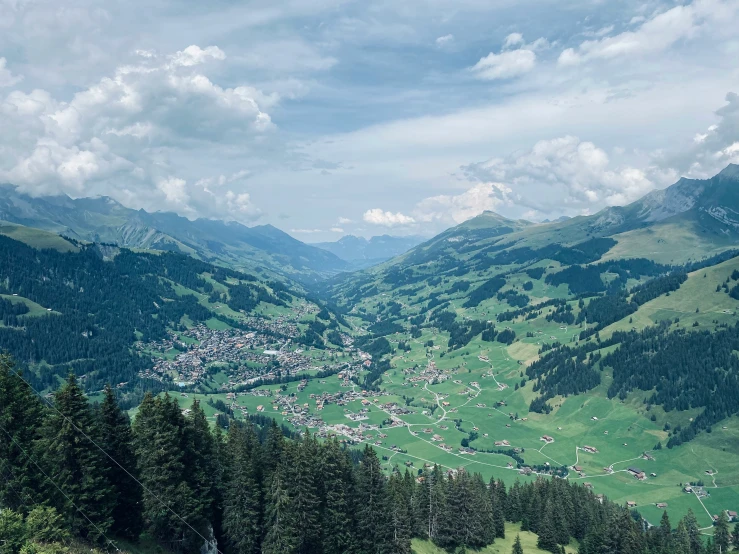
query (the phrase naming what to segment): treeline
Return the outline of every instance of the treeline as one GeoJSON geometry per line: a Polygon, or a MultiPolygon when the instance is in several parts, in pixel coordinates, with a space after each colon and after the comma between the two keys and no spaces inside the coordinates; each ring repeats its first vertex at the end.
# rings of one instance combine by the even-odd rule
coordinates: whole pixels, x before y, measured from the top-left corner
{"type": "Polygon", "coordinates": [[[167,550],[184,553],[207,549],[228,554],[411,554],[411,538],[430,540],[448,550],[485,547],[506,534],[505,522],[513,522],[538,535],[538,547],[557,554],[574,539],[580,542],[580,554],[710,554],[728,550],[731,539],[725,514],[720,519],[713,539],[705,548],[692,512],[673,530],[665,513],[660,525],[649,530],[639,515],[596,496],[584,487],[563,479],[543,478],[511,486],[464,471],[444,471],[438,466],[393,472],[388,479],[374,450],[368,446],[361,452],[346,450],[335,438],[320,443],[312,434],[289,441],[273,421],[266,432],[258,432],[252,424],[231,421],[226,434],[210,426],[197,401],[186,416],[173,398],[146,396],[131,427],[109,387],[101,405],[90,405],[73,376],[56,394],[51,407],[42,403],[4,360],[0,370],[0,474],[0,537],[4,554],[62,552],[70,536],[115,549],[120,538],[135,542],[144,531],[167,550]]]}
{"type": "MultiPolygon", "coordinates": [[[[197,324],[212,317],[232,321],[212,313],[192,294],[178,295],[173,283],[206,294],[214,288],[202,275],[211,272],[214,277],[238,290],[248,285],[234,285],[235,280],[254,281],[253,277],[236,271],[219,268],[183,255],[167,252],[156,255],[117,250],[114,256],[104,257],[100,245],[80,246],[80,251],[63,253],[53,250],[38,250],[3,236],[0,240],[0,294],[17,294],[55,311],[38,317],[13,313],[7,315],[8,325],[0,327],[0,344],[22,364],[49,364],[33,381],[41,388],[54,387],[70,370],[79,376],[86,375],[85,386],[88,390],[100,390],[106,382],[127,383],[132,387],[138,373],[149,364],[130,348],[137,339],[148,341],[166,338],[168,326],[177,326],[184,315],[197,324]]],[[[261,300],[283,303],[274,296],[261,300]]],[[[0,311],[7,312],[5,301],[0,306],[0,311]]],[[[22,310],[15,303],[12,311],[22,310]]]]}

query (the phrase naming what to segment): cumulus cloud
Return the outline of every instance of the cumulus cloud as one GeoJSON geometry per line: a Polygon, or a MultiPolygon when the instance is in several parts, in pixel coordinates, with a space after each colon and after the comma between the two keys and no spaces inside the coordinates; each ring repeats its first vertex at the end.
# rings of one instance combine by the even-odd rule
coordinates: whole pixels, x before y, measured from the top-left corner
{"type": "Polygon", "coordinates": [[[736,20],[739,10],[739,5],[733,0],[695,0],[690,4],[676,6],[669,10],[659,13],[643,21],[637,18],[632,19],[632,23],[641,23],[636,30],[628,31],[612,36],[582,42],[578,47],[565,49],[559,56],[558,63],[563,66],[571,66],[593,60],[640,56],[663,51],[682,40],[691,39],[702,32],[707,24],[711,24],[711,33],[717,32],[717,26],[726,29],[735,28],[736,20]]]}
{"type": "Polygon", "coordinates": [[[0,88],[13,86],[21,81],[22,77],[17,75],[13,75],[7,67],[7,61],[5,57],[0,57],[0,88]]]}
{"type": "Polygon", "coordinates": [[[531,150],[503,158],[496,158],[462,167],[466,177],[476,181],[500,183],[507,188],[506,199],[513,204],[527,209],[549,214],[563,209],[580,211],[600,208],[609,205],[621,205],[637,199],[656,187],[655,178],[650,171],[632,167],[614,167],[606,152],[592,143],[573,136],[565,136],[560,138],[538,141],[531,150]]]}
{"type": "Polygon", "coordinates": [[[435,42],[438,47],[443,47],[453,42],[455,37],[451,34],[446,34],[448,35],[441,36],[436,39],[435,42]]]}
{"type": "Polygon", "coordinates": [[[363,220],[368,223],[375,225],[390,227],[403,226],[409,225],[415,223],[415,219],[413,217],[405,215],[399,212],[394,213],[389,211],[384,211],[379,208],[374,208],[366,211],[363,215],[363,220]]]}
{"type": "Polygon", "coordinates": [[[535,67],[537,59],[536,51],[548,47],[549,43],[546,39],[540,38],[530,44],[526,44],[521,33],[511,33],[505,38],[502,51],[496,54],[492,52],[478,61],[470,70],[480,80],[492,80],[513,78],[529,72],[535,67]]]}
{"type": "MultiPolygon", "coordinates": [[[[197,215],[251,218],[257,213],[247,193],[221,189],[217,195],[210,189],[227,186],[250,176],[248,169],[190,182],[176,175],[172,156],[196,149],[225,149],[238,144],[241,151],[259,148],[273,125],[265,108],[276,105],[278,98],[247,85],[226,88],[215,83],[203,73],[208,64],[225,58],[225,53],[218,47],[192,45],[171,55],[161,56],[153,52],[139,53],[138,63],[118,66],[112,74],[73,95],[70,100],[58,100],[45,90],[13,91],[0,100],[0,115],[4,128],[4,137],[0,137],[0,180],[15,184],[24,192],[34,195],[65,193],[75,196],[107,194],[136,207],[173,209],[184,215],[197,215]]],[[[0,81],[3,77],[4,60],[0,67],[0,81]]]]}
{"type": "Polygon", "coordinates": [[[418,203],[413,213],[417,220],[425,223],[438,222],[452,225],[461,223],[486,211],[493,211],[500,205],[508,202],[508,196],[512,190],[502,183],[480,183],[457,195],[439,195],[427,198],[418,203]]]}
{"type": "Polygon", "coordinates": [[[536,60],[536,55],[533,51],[522,49],[502,52],[499,54],[491,53],[479,60],[471,69],[478,79],[487,80],[505,79],[527,73],[534,68],[536,60]]]}
{"type": "Polygon", "coordinates": [[[662,160],[663,164],[678,168],[680,172],[696,177],[710,177],[731,163],[739,164],[739,94],[731,92],[726,95],[726,104],[715,112],[720,121],[711,125],[703,132],[696,134],[691,145],[686,150],[679,150],[662,160]]]}
{"type": "Polygon", "coordinates": [[[343,217],[339,217],[337,221],[338,225],[345,225],[353,222],[352,221],[350,218],[343,217]]]}

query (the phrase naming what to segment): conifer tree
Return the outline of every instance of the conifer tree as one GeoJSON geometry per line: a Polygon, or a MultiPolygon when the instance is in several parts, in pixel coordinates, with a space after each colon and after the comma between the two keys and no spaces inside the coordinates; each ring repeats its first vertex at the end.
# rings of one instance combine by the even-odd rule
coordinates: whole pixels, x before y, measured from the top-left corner
{"type": "Polygon", "coordinates": [[[143,529],[143,500],[141,487],[136,481],[138,473],[135,454],[133,450],[133,438],[129,418],[119,407],[114,393],[109,385],[105,387],[104,398],[99,411],[101,435],[101,446],[108,455],[104,459],[116,502],[112,513],[113,521],[112,531],[116,535],[133,541],[137,541],[143,529]]]}
{"type": "Polygon", "coordinates": [[[358,469],[357,486],[357,536],[359,548],[366,554],[383,554],[386,548],[387,538],[386,534],[388,527],[386,482],[378,459],[374,450],[367,446],[363,452],[363,459],[358,469]]]}
{"type": "Polygon", "coordinates": [[[256,476],[255,465],[259,459],[258,452],[254,452],[256,440],[249,437],[254,434],[251,424],[241,425],[232,422],[229,429],[226,450],[228,468],[226,476],[224,498],[224,516],[223,527],[228,539],[229,545],[234,554],[258,554],[261,538],[261,501],[260,488],[256,476]]]}
{"type": "Polygon", "coordinates": [[[327,554],[342,554],[351,551],[353,537],[350,504],[351,492],[351,469],[346,455],[342,452],[336,439],[328,441],[324,448],[322,465],[323,473],[322,477],[324,494],[323,519],[323,551],[327,554]]]}
{"type": "Polygon", "coordinates": [[[516,535],[516,538],[513,545],[512,549],[511,554],[524,554],[520,538],[520,535],[516,535]]]}
{"type": "Polygon", "coordinates": [[[411,539],[409,503],[405,493],[403,480],[396,472],[390,479],[388,485],[389,530],[388,531],[389,538],[388,545],[389,551],[395,554],[411,554],[411,539]]]}
{"type": "Polygon", "coordinates": [[[714,532],[714,541],[717,548],[720,552],[724,553],[729,551],[731,539],[729,528],[729,520],[726,512],[722,510],[715,525],[714,532]]]}
{"type": "Polygon", "coordinates": [[[537,530],[538,536],[537,546],[542,549],[556,554],[559,550],[556,532],[554,525],[554,519],[553,508],[551,502],[547,502],[545,509],[544,516],[537,530]]]}
{"type": "Polygon", "coordinates": [[[167,395],[161,398],[147,394],[141,404],[133,425],[135,451],[137,456],[141,481],[145,485],[144,496],[144,517],[146,525],[154,537],[174,550],[180,551],[198,549],[203,542],[193,530],[201,509],[186,479],[187,448],[185,442],[185,420],[176,401],[167,395]],[[194,514],[193,524],[188,520],[194,514]]]}
{"type": "Polygon", "coordinates": [[[25,509],[24,504],[38,499],[37,492],[41,483],[44,478],[32,461],[33,445],[37,439],[43,415],[43,409],[37,397],[16,373],[16,369],[12,361],[8,356],[0,355],[0,505],[18,511],[25,509]]]}
{"type": "Polygon", "coordinates": [[[297,547],[298,541],[295,514],[291,504],[291,500],[288,488],[288,480],[287,461],[283,459],[273,470],[266,496],[266,533],[262,545],[262,554],[294,554],[298,552],[297,547]]]}
{"type": "Polygon", "coordinates": [[[92,441],[101,441],[100,431],[87,400],[78,384],[75,376],[70,373],[67,383],[55,394],[54,407],[42,428],[42,438],[37,445],[37,451],[47,474],[53,479],[53,483],[47,481],[44,488],[48,498],[52,498],[54,506],[65,519],[72,533],[98,541],[109,531],[113,523],[112,515],[116,500],[114,491],[109,480],[107,464],[104,455],[92,441]]]}
{"type": "Polygon", "coordinates": [[[672,543],[675,554],[690,554],[691,550],[690,539],[686,524],[685,519],[681,519],[679,522],[674,534],[672,543]]]}
{"type": "Polygon", "coordinates": [[[685,527],[689,538],[689,542],[690,554],[701,554],[703,550],[703,543],[698,523],[694,513],[690,508],[684,519],[685,523],[685,527]]]}
{"type": "Polygon", "coordinates": [[[735,525],[733,530],[732,533],[732,538],[733,550],[738,551],[739,551],[739,525],[735,525]]]}
{"type": "Polygon", "coordinates": [[[316,479],[316,470],[317,440],[309,434],[305,439],[296,445],[292,445],[288,448],[287,453],[290,464],[290,479],[288,484],[292,506],[294,511],[297,541],[297,553],[306,554],[318,550],[321,543],[320,508],[320,501],[316,479]]]}

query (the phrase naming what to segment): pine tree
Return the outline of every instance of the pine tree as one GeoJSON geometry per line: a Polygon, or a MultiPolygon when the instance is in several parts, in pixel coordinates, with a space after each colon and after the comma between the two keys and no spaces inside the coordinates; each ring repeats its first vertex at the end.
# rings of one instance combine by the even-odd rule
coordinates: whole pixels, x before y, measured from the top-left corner
{"type": "Polygon", "coordinates": [[[272,473],[270,482],[266,497],[266,533],[262,545],[262,554],[294,554],[298,552],[297,547],[298,543],[295,514],[291,504],[291,500],[288,488],[287,460],[281,460],[272,473]]]}
{"type": "Polygon", "coordinates": [[[731,540],[729,528],[729,520],[726,512],[722,510],[715,525],[714,532],[714,541],[718,549],[723,553],[728,552],[731,540]]]}
{"type": "Polygon", "coordinates": [[[323,536],[323,551],[327,554],[343,554],[351,550],[353,536],[350,505],[351,487],[351,470],[347,457],[341,450],[338,441],[334,439],[327,443],[324,448],[322,465],[323,473],[322,477],[324,494],[323,519],[322,526],[324,531],[323,536]]]}
{"type": "Polygon", "coordinates": [[[188,518],[189,523],[195,527],[200,534],[208,538],[214,534],[215,502],[219,485],[217,468],[218,464],[215,446],[211,429],[199,401],[195,400],[191,407],[189,416],[184,420],[183,435],[184,445],[185,481],[192,492],[193,504],[189,509],[188,518]]]}
{"type": "Polygon", "coordinates": [[[699,527],[697,520],[691,508],[689,509],[687,514],[684,519],[685,523],[685,526],[689,539],[690,554],[701,554],[703,550],[703,544],[699,527]]]}
{"type": "Polygon", "coordinates": [[[320,501],[316,477],[317,440],[310,435],[295,446],[291,446],[287,451],[290,462],[290,479],[288,483],[292,505],[296,520],[297,551],[301,554],[317,551],[321,543],[321,526],[320,501]]]}
{"type": "Polygon", "coordinates": [[[255,452],[257,445],[251,424],[241,425],[232,422],[229,429],[226,451],[228,465],[224,497],[224,520],[223,525],[231,550],[236,554],[255,554],[259,552],[261,536],[261,501],[260,488],[256,476],[255,466],[259,457],[259,452],[255,452]]]}
{"type": "Polygon", "coordinates": [[[106,386],[103,400],[99,412],[101,435],[101,446],[108,455],[104,459],[116,502],[112,513],[113,521],[112,531],[118,536],[137,541],[143,529],[143,506],[142,489],[136,480],[138,473],[135,454],[133,450],[133,438],[129,418],[119,407],[113,391],[110,386],[106,386]]]}
{"type": "Polygon", "coordinates": [[[18,375],[11,359],[4,355],[0,355],[0,505],[16,511],[26,509],[24,505],[38,500],[37,492],[44,477],[32,461],[33,443],[37,439],[43,415],[43,409],[37,397],[18,375]]]}
{"type": "Polygon", "coordinates": [[[145,486],[144,495],[144,517],[146,525],[155,538],[177,551],[199,549],[203,541],[191,526],[198,523],[197,519],[201,508],[186,480],[186,464],[188,451],[185,441],[185,420],[176,401],[167,395],[160,399],[147,394],[141,404],[133,425],[135,450],[139,465],[140,479],[145,486]],[[193,523],[189,522],[193,514],[193,523]]]}
{"type": "Polygon", "coordinates": [[[557,534],[554,525],[554,521],[553,508],[551,502],[547,502],[543,519],[537,529],[538,537],[537,546],[543,550],[555,553],[558,553],[559,549],[557,542],[557,534]]]}
{"type": "Polygon", "coordinates": [[[516,538],[514,544],[512,548],[511,554],[524,554],[524,552],[521,544],[520,535],[516,535],[516,538]]]}
{"type": "Polygon", "coordinates": [[[735,525],[733,530],[732,533],[732,540],[733,548],[735,551],[739,551],[739,525],[735,525]]]}
{"type": "Polygon", "coordinates": [[[682,518],[679,522],[674,534],[672,543],[673,547],[673,552],[676,554],[690,554],[690,537],[686,525],[685,520],[682,518]]]}
{"type": "Polygon", "coordinates": [[[112,515],[116,500],[114,490],[110,484],[105,456],[92,441],[101,441],[100,432],[87,399],[78,385],[75,375],[70,374],[67,382],[55,395],[53,411],[44,423],[42,430],[42,438],[36,447],[46,472],[54,482],[46,482],[47,498],[53,498],[54,507],[63,515],[73,533],[94,540],[101,540],[114,523],[112,515]]]}
{"type": "Polygon", "coordinates": [[[362,463],[358,469],[357,486],[357,536],[359,548],[366,554],[383,554],[386,550],[388,522],[387,513],[387,506],[388,502],[385,478],[375,451],[368,446],[364,449],[362,463]]]}
{"type": "Polygon", "coordinates": [[[388,484],[389,524],[389,550],[394,554],[411,554],[411,543],[409,503],[405,493],[404,484],[401,477],[396,473],[390,479],[388,484]]]}

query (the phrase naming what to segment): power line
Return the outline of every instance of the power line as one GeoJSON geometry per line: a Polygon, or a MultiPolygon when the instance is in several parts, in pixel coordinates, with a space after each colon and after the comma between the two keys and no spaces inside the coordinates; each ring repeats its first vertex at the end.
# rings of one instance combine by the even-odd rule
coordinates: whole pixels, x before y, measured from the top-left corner
{"type": "MultiPolygon", "coordinates": [[[[158,497],[155,493],[148,488],[100,446],[88,435],[64,414],[51,402],[46,399],[37,391],[33,387],[19,372],[14,372],[39,398],[54,410],[70,424],[76,430],[88,439],[92,444],[121,469],[132,479],[141,486],[143,490],[153,497],[164,507],[174,515],[181,521],[205,542],[211,542],[199,532],[165,502],[158,497]]],[[[216,547],[217,554],[224,554],[224,553],[216,547]]]]}
{"type": "Polygon", "coordinates": [[[25,450],[5,428],[0,424],[0,428],[9,438],[23,453],[55,487],[72,505],[95,529],[100,535],[106,539],[109,544],[113,546],[118,553],[120,550],[111,539],[108,538],[105,534],[72,500],[46,473],[30,454],[28,454],[25,450]]]}

